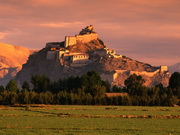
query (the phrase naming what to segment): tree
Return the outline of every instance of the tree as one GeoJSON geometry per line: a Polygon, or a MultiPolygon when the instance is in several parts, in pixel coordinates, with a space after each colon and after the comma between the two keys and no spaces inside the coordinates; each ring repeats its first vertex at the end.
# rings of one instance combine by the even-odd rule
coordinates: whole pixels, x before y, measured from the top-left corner
{"type": "Polygon", "coordinates": [[[78,76],[74,77],[75,76],[69,76],[71,77],[67,78],[67,91],[69,92],[73,90],[77,90],[72,92],[76,92],[79,87],[80,89],[81,85],[81,80],[78,76]]]}
{"type": "Polygon", "coordinates": [[[6,87],[6,90],[11,91],[18,92],[19,90],[19,89],[15,81],[13,79],[11,80],[10,80],[6,87]]]}
{"type": "Polygon", "coordinates": [[[102,85],[106,87],[106,91],[109,92],[111,91],[111,85],[107,79],[106,81],[102,81],[102,85]]]}
{"type": "Polygon", "coordinates": [[[2,91],[3,93],[5,89],[3,85],[1,85],[0,88],[0,94],[2,91]]]}
{"type": "Polygon", "coordinates": [[[51,89],[49,90],[53,93],[57,93],[61,91],[67,90],[67,79],[66,78],[62,79],[61,78],[56,82],[52,82],[50,87],[51,89]]]}
{"type": "Polygon", "coordinates": [[[86,72],[88,73],[84,75],[81,77],[81,83],[83,88],[85,88],[86,93],[91,93],[92,89],[93,91],[94,86],[101,85],[102,85],[102,81],[100,76],[97,72],[93,71],[88,71],[90,72],[86,72]]]}
{"type": "Polygon", "coordinates": [[[97,97],[102,98],[105,96],[106,90],[105,86],[95,85],[91,91],[90,93],[93,97],[97,97]]]}
{"type": "Polygon", "coordinates": [[[2,94],[3,99],[0,100],[3,100],[1,104],[6,105],[13,105],[18,103],[18,94],[20,94],[14,91],[4,91],[2,94]]]}
{"type": "Polygon", "coordinates": [[[134,75],[131,75],[126,79],[124,83],[128,90],[128,93],[131,95],[141,95],[142,93],[143,88],[144,90],[143,85],[145,82],[145,80],[141,77],[143,76],[137,76],[136,74],[132,74],[134,75]]]}
{"type": "Polygon", "coordinates": [[[25,81],[22,86],[23,91],[24,90],[28,90],[29,91],[30,90],[29,83],[26,81],[25,81]]]}
{"type": "Polygon", "coordinates": [[[174,72],[171,76],[169,80],[169,87],[173,89],[176,88],[180,88],[180,73],[178,72],[174,72]]]}
{"type": "Polygon", "coordinates": [[[178,72],[174,72],[170,78],[169,81],[169,88],[171,88],[174,95],[178,96],[179,99],[180,97],[180,73],[178,72]]]}
{"type": "Polygon", "coordinates": [[[137,87],[141,87],[145,82],[145,80],[141,77],[143,76],[139,76],[135,74],[134,74],[132,75],[131,75],[126,79],[124,83],[126,87],[131,89],[132,88],[137,87]]]}
{"type": "Polygon", "coordinates": [[[112,90],[112,92],[123,92],[123,89],[117,86],[118,85],[113,85],[112,90]]]}
{"type": "Polygon", "coordinates": [[[33,90],[36,92],[44,92],[48,90],[49,90],[50,84],[50,80],[47,76],[43,75],[42,76],[40,75],[34,75],[36,76],[32,76],[31,81],[32,84],[34,85],[33,90]]]}

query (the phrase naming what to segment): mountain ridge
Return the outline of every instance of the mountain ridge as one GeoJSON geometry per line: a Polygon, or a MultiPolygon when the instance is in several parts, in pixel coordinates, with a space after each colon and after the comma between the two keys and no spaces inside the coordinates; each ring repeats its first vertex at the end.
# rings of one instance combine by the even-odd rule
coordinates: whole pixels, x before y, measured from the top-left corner
{"type": "Polygon", "coordinates": [[[180,62],[177,63],[173,65],[169,66],[169,70],[171,74],[175,72],[180,72],[180,62]]]}
{"type": "Polygon", "coordinates": [[[8,83],[10,79],[14,79],[16,75],[21,69],[23,64],[26,63],[27,60],[30,54],[31,54],[36,51],[32,49],[28,49],[24,47],[13,45],[6,44],[4,43],[0,43],[0,85],[4,85],[4,86],[8,83]]]}

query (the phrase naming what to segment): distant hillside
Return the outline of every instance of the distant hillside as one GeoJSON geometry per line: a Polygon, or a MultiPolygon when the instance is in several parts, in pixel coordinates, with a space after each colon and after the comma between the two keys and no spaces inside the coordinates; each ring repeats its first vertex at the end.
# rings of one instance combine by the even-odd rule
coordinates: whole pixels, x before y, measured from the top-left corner
{"type": "Polygon", "coordinates": [[[35,51],[22,47],[13,45],[3,44],[5,43],[0,43],[0,85],[6,85],[8,81],[16,76],[17,72],[19,72],[21,70],[22,66],[22,64],[26,63],[27,60],[30,54],[31,54],[35,51]]]}
{"type": "Polygon", "coordinates": [[[178,63],[177,63],[171,66],[169,66],[169,70],[171,74],[175,72],[180,72],[180,62],[178,63]]]}

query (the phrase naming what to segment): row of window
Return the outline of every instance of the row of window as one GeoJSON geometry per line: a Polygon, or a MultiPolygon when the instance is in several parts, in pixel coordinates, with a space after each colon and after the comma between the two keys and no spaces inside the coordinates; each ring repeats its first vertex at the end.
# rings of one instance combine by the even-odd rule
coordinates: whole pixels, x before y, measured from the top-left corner
{"type": "Polygon", "coordinates": [[[73,56],[73,58],[88,58],[90,56],[86,55],[75,55],[77,56],[73,56]]]}

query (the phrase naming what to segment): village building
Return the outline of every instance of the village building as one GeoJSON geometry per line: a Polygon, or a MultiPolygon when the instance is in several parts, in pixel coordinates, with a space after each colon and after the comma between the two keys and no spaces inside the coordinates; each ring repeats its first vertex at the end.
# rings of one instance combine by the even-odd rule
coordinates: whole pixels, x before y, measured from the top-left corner
{"type": "Polygon", "coordinates": [[[71,58],[72,63],[83,63],[87,61],[88,59],[89,61],[89,55],[85,53],[80,53],[78,54],[73,54],[71,57],[71,58]]]}

